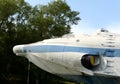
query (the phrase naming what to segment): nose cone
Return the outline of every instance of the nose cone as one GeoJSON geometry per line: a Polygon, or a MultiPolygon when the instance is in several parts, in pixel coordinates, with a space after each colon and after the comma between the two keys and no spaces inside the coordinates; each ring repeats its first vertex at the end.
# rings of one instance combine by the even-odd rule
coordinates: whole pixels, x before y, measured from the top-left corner
{"type": "Polygon", "coordinates": [[[25,46],[22,45],[17,45],[13,47],[13,51],[16,55],[20,55],[25,52],[23,52],[23,47],[25,46]]]}

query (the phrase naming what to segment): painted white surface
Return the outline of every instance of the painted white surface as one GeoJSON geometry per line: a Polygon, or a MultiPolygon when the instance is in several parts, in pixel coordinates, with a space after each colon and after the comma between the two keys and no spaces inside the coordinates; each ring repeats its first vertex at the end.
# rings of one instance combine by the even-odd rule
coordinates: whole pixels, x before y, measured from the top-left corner
{"type": "MultiPolygon", "coordinates": [[[[119,51],[115,51],[114,55],[118,57],[108,57],[104,56],[104,52],[98,52],[99,56],[100,54],[100,59],[102,63],[100,64],[100,68],[94,70],[90,70],[84,67],[81,63],[81,59],[85,54],[89,54],[91,53],[75,52],[64,52],[64,47],[62,52],[49,52],[43,53],[39,52],[39,53],[28,52],[24,54],[29,60],[40,68],[44,70],[54,74],[67,75],[82,75],[83,73],[89,75],[93,75],[116,76],[120,76],[120,53],[119,51]]],[[[98,31],[92,35],[71,35],[73,34],[66,35],[60,38],[47,39],[47,40],[42,41],[26,45],[23,46],[31,46],[48,45],[55,45],[64,46],[81,47],[86,47],[100,49],[100,48],[105,49],[112,49],[112,50],[116,49],[120,49],[120,38],[119,40],[120,35],[118,34],[107,32],[102,32],[100,31],[102,30],[98,31]]],[[[19,53],[17,53],[17,51],[14,46],[13,51],[18,55],[22,55],[19,53]]],[[[18,47],[17,49],[19,49],[18,47]]]]}

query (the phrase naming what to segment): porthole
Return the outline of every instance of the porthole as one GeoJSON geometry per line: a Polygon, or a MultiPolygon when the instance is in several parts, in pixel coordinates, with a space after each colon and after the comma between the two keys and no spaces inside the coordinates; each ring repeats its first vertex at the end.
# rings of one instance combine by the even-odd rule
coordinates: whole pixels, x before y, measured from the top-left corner
{"type": "Polygon", "coordinates": [[[79,42],[81,40],[77,39],[76,42],[79,42]]]}

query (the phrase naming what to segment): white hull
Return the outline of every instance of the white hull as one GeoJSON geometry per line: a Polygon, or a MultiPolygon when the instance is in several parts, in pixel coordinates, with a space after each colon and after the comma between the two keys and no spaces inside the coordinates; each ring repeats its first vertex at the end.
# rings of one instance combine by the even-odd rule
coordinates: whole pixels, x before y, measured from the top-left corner
{"type": "Polygon", "coordinates": [[[30,61],[36,65],[40,68],[42,68],[44,70],[54,74],[58,74],[65,75],[65,74],[70,75],[81,75],[81,74],[80,70],[76,70],[77,67],[82,68],[80,66],[81,62],[80,64],[80,59],[79,55],[75,57],[78,57],[75,59],[74,57],[74,61],[73,59],[73,55],[72,57],[71,56],[68,56],[72,58],[69,58],[72,59],[73,61],[67,59],[68,58],[64,59],[63,53],[59,54],[61,53],[57,54],[59,53],[52,53],[50,57],[48,52],[48,54],[46,53],[41,53],[43,54],[39,53],[29,53],[27,56],[27,57],[29,60],[30,61]],[[77,60],[79,62],[74,62],[77,60]],[[78,66],[75,64],[78,63],[78,66]]]}
{"type": "Polygon", "coordinates": [[[87,75],[87,73],[92,76],[92,75],[96,76],[95,75],[101,76],[105,75],[103,76],[120,76],[119,71],[120,73],[120,60],[119,62],[120,58],[118,57],[112,57],[114,58],[106,57],[104,58],[106,62],[107,62],[106,67],[104,70],[100,71],[95,71],[91,72],[91,71],[83,67],[81,63],[81,54],[77,53],[58,53],[60,54],[56,53],[55,53],[31,53],[27,54],[27,57],[29,60],[30,61],[36,65],[40,68],[46,71],[54,74],[69,75],[82,75],[82,73],[86,73],[87,75]],[[50,54],[50,56],[48,55],[50,54]]]}
{"type": "MultiPolygon", "coordinates": [[[[101,80],[100,81],[104,80],[105,82],[104,77],[107,77],[120,77],[120,38],[119,40],[120,34],[117,34],[111,33],[105,30],[102,30],[93,35],[68,35],[61,38],[49,39],[38,42],[32,44],[24,45],[19,45],[14,47],[13,50],[13,51],[16,55],[25,56],[29,59],[29,61],[33,63],[42,69],[53,74],[56,74],[65,77],[77,80],[77,81],[81,80],[81,78],[85,79],[87,82],[87,78],[82,75],[84,75],[93,77],[96,76],[103,77],[103,78],[104,79],[100,78],[101,80]]],[[[89,84],[107,84],[105,83],[92,83],[92,82],[89,84]]],[[[119,83],[109,82],[112,84],[119,84],[120,82],[119,83]]],[[[97,78],[93,78],[94,80],[97,78]]]]}

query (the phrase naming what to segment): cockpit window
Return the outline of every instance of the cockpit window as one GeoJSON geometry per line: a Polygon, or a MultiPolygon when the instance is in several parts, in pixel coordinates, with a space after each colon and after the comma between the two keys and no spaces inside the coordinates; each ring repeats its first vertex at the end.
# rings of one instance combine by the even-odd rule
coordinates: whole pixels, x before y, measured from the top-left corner
{"type": "Polygon", "coordinates": [[[24,50],[24,54],[25,53],[28,51],[24,50]]]}
{"type": "Polygon", "coordinates": [[[16,53],[22,53],[22,50],[16,50],[16,53]]]}

